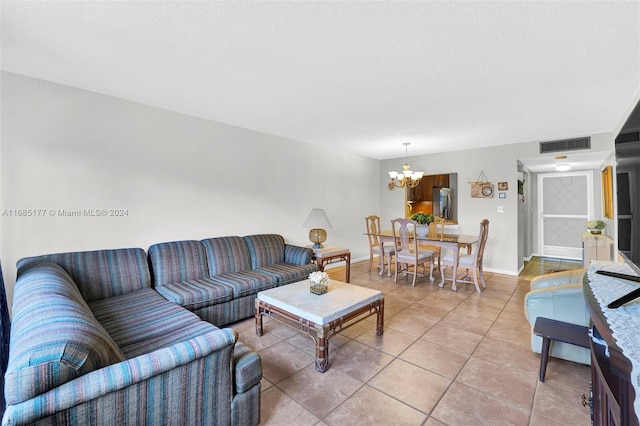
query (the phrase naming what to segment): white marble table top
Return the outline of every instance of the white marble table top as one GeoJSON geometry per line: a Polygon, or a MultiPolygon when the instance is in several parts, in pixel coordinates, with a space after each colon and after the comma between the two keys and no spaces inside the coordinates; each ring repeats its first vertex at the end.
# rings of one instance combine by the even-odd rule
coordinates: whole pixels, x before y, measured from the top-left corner
{"type": "Polygon", "coordinates": [[[327,293],[321,295],[311,294],[310,289],[310,281],[306,280],[259,292],[257,296],[259,300],[319,325],[324,325],[370,303],[383,298],[383,292],[330,279],[327,293]]]}

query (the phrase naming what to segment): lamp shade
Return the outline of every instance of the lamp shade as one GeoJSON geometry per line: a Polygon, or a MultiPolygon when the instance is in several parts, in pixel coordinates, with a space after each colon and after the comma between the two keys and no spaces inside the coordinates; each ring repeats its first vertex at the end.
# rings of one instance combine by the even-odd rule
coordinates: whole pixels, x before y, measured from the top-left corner
{"type": "Polygon", "coordinates": [[[324,210],[320,208],[315,208],[311,210],[303,224],[303,227],[309,228],[331,229],[332,226],[324,210]]]}

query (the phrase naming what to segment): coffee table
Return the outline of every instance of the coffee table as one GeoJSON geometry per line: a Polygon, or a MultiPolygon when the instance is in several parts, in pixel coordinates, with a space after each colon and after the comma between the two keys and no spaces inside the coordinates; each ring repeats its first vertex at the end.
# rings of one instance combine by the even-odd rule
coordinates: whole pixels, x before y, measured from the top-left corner
{"type": "Polygon", "coordinates": [[[327,293],[320,295],[311,294],[309,279],[299,282],[259,292],[255,301],[256,312],[255,316],[257,336],[263,336],[263,325],[262,316],[266,315],[275,320],[308,335],[315,340],[316,348],[316,371],[325,372],[330,367],[329,360],[329,340],[335,335],[348,328],[373,315],[377,315],[376,335],[383,335],[384,311],[384,298],[382,292],[333,280],[329,280],[327,293]]]}

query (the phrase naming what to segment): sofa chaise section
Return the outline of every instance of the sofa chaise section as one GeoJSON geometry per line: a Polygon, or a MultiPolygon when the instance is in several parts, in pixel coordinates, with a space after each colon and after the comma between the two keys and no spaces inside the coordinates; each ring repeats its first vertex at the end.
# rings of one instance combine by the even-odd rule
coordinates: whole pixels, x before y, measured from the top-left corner
{"type": "Polygon", "coordinates": [[[259,420],[259,406],[261,369],[259,356],[237,341],[237,335],[232,329],[219,329],[178,305],[167,300],[152,289],[146,254],[139,248],[68,253],[27,258],[18,262],[18,278],[15,285],[9,365],[5,377],[7,407],[2,424],[257,424],[259,420]]]}

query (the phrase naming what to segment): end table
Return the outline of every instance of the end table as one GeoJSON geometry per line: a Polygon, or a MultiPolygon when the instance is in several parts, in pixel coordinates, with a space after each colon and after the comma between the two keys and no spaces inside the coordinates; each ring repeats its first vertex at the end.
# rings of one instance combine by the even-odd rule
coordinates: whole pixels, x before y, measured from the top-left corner
{"type": "Polygon", "coordinates": [[[319,249],[313,249],[312,259],[317,264],[321,271],[324,271],[324,266],[331,263],[345,261],[346,263],[345,282],[350,283],[350,252],[348,248],[336,246],[324,246],[319,249]]]}

